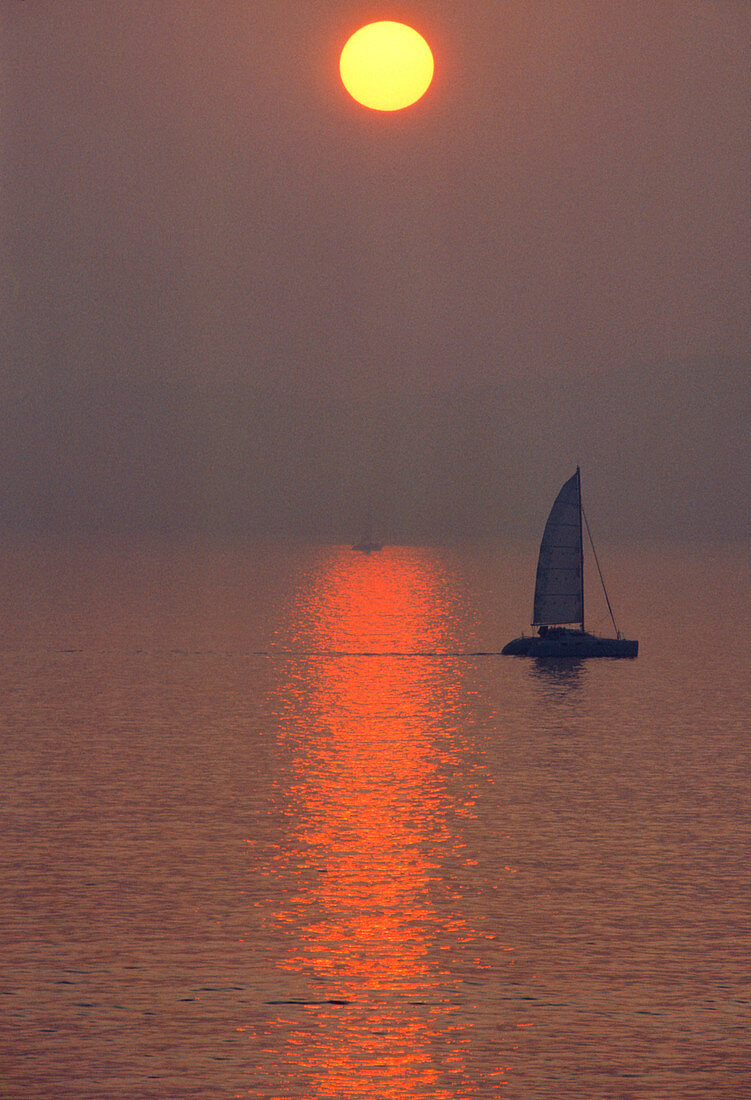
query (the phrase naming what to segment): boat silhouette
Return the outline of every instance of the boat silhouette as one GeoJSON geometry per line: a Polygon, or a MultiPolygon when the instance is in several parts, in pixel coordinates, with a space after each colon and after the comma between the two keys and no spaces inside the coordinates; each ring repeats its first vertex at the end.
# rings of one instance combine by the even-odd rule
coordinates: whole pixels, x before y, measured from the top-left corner
{"type": "Polygon", "coordinates": [[[580,470],[578,465],[575,474],[564,483],[554,502],[543,533],[537,567],[532,625],[538,628],[538,634],[516,637],[501,650],[502,654],[538,658],[587,658],[591,657],[634,658],[638,653],[638,641],[623,638],[617,628],[587,520],[582,507],[580,470]],[[584,620],[584,588],[583,523],[587,527],[590,543],[616,637],[603,637],[586,631],[584,620]]]}

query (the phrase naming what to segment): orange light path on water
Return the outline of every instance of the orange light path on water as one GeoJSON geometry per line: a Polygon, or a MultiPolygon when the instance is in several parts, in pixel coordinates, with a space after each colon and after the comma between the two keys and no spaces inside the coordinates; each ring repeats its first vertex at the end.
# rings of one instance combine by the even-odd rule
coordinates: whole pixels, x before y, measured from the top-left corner
{"type": "Polygon", "coordinates": [[[462,857],[460,844],[449,825],[454,806],[445,789],[445,773],[456,767],[455,753],[446,736],[456,704],[455,689],[429,657],[395,655],[445,649],[449,602],[443,580],[429,552],[393,552],[365,557],[342,551],[324,563],[301,602],[298,646],[319,653],[289,685],[294,776],[286,809],[289,831],[288,871],[292,864],[299,889],[276,917],[287,933],[291,953],[278,964],[297,988],[301,981],[314,991],[315,1009],[289,1023],[286,1062],[311,1097],[461,1097],[475,1094],[466,1081],[462,1033],[451,998],[462,980],[447,966],[447,945],[470,944],[475,935],[460,907],[445,900],[452,897],[441,863],[462,857]]]}

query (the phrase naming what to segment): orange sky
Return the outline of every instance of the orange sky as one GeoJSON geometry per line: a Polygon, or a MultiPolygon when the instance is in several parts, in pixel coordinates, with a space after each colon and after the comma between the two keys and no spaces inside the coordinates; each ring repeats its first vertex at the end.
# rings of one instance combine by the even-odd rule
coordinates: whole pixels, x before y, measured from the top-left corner
{"type": "Polygon", "coordinates": [[[751,486],[745,378],[749,354],[749,178],[751,7],[734,1],[506,3],[406,2],[385,14],[382,5],[288,0],[261,3],[164,0],[157,6],[97,0],[74,6],[40,0],[1,8],[7,57],[0,85],[6,188],[2,258],[7,284],[0,321],[10,354],[2,385],[0,436],[7,486],[0,521],[22,526],[214,523],[329,534],[352,522],[346,501],[378,491],[406,537],[417,499],[428,503],[424,532],[479,530],[516,502],[501,489],[533,445],[532,488],[576,460],[638,484],[634,509],[656,531],[677,531],[693,507],[692,530],[713,524],[729,535],[751,486]],[[336,68],[342,44],[358,24],[386,14],[414,24],[429,40],[437,60],[434,85],[418,105],[394,116],[362,110],[343,91],[336,68]],[[478,470],[485,482],[471,491],[493,506],[482,509],[464,492],[478,470]],[[717,491],[728,466],[736,487],[717,491]]]}

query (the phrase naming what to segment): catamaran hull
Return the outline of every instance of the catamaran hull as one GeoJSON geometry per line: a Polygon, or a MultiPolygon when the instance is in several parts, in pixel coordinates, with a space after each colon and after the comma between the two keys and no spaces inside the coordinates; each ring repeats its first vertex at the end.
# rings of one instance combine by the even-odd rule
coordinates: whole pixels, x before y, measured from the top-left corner
{"type": "Polygon", "coordinates": [[[511,641],[501,651],[502,655],[524,656],[536,658],[635,658],[638,653],[638,641],[619,638],[605,638],[582,632],[568,632],[557,637],[522,636],[511,641]]]}

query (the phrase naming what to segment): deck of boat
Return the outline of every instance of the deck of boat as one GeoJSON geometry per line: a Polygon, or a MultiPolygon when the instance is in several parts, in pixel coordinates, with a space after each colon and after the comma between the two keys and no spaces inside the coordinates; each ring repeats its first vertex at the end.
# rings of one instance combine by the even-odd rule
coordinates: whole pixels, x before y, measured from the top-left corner
{"type": "Polygon", "coordinates": [[[501,651],[503,655],[526,656],[538,658],[590,658],[595,657],[618,658],[635,658],[638,654],[638,641],[621,638],[602,637],[585,632],[560,628],[549,629],[545,635],[523,635],[509,642],[501,651]]]}

